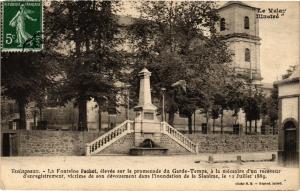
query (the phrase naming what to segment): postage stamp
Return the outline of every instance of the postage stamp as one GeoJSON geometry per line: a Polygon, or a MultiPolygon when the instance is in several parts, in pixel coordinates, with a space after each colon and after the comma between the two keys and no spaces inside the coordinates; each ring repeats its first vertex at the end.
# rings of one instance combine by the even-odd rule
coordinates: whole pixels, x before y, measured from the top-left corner
{"type": "Polygon", "coordinates": [[[32,1],[2,1],[2,13],[1,17],[2,21],[1,34],[1,51],[6,52],[10,51],[14,52],[33,51],[40,51],[43,47],[42,39],[43,29],[43,4],[41,0],[36,0],[32,1]]]}

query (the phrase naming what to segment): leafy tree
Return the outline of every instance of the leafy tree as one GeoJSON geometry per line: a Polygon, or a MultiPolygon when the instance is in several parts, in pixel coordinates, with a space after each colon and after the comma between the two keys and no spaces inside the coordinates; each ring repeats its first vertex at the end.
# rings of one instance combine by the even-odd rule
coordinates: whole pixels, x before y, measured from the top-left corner
{"type": "Polygon", "coordinates": [[[154,96],[158,98],[161,86],[167,89],[166,95],[167,101],[167,105],[166,109],[169,114],[169,123],[173,125],[174,115],[178,110],[183,110],[184,113],[191,114],[195,106],[203,108],[208,113],[213,95],[214,84],[220,77],[221,65],[230,61],[230,55],[225,44],[215,33],[215,24],[218,20],[216,9],[216,4],[212,2],[148,2],[142,3],[139,9],[141,16],[139,20],[131,27],[132,34],[131,39],[135,57],[134,62],[138,71],[146,64],[152,73],[152,87],[154,96]],[[177,93],[170,85],[179,80],[184,80],[187,84],[187,90],[186,101],[180,101],[175,97],[180,95],[174,95],[177,93]],[[190,110],[185,107],[191,106],[190,110]]]}
{"type": "Polygon", "coordinates": [[[215,133],[215,120],[218,119],[220,114],[219,113],[219,107],[215,105],[211,108],[211,117],[213,120],[212,129],[213,127],[213,133],[215,133]]]}
{"type": "Polygon", "coordinates": [[[223,133],[223,120],[224,110],[227,109],[226,95],[222,94],[215,94],[214,97],[214,106],[217,107],[219,115],[220,115],[221,119],[221,133],[223,133]]]}
{"type": "MultiPolygon", "coordinates": [[[[47,90],[52,88],[56,82],[55,78],[58,72],[57,69],[57,65],[52,61],[50,65],[48,61],[50,58],[42,52],[40,53],[27,52],[25,53],[3,53],[2,62],[1,80],[2,92],[3,96],[5,96],[16,101],[18,105],[20,118],[20,128],[25,130],[26,126],[26,105],[31,101],[35,101],[40,103],[39,107],[43,107],[43,102],[44,96],[47,90]]],[[[57,55],[51,55],[55,57],[59,55],[57,55]]]]}
{"type": "Polygon", "coordinates": [[[273,134],[275,134],[275,129],[278,118],[278,86],[274,86],[272,90],[271,95],[270,97],[266,97],[263,101],[262,105],[261,110],[262,115],[268,118],[268,123],[272,126],[273,130],[273,134]]]}
{"type": "MultiPolygon", "coordinates": [[[[206,116],[206,123],[208,123],[209,118],[209,114],[214,106],[214,102],[218,106],[223,106],[223,111],[225,108],[225,102],[219,100],[218,102],[217,98],[222,98],[224,94],[227,90],[225,89],[227,83],[233,83],[235,80],[235,76],[231,76],[232,72],[231,71],[232,69],[225,63],[229,63],[231,60],[231,55],[225,43],[218,37],[213,35],[210,38],[203,41],[192,50],[188,57],[189,69],[188,83],[190,87],[194,93],[194,97],[198,99],[196,106],[201,109],[206,116]]],[[[221,108],[219,108],[220,114],[223,113],[221,108]]]]}
{"type": "Polygon", "coordinates": [[[174,103],[176,103],[178,104],[178,108],[180,115],[182,115],[188,118],[188,128],[189,134],[192,134],[192,116],[194,113],[196,109],[196,105],[193,100],[191,96],[192,95],[186,87],[186,82],[182,80],[179,81],[171,85],[174,87],[173,96],[174,94],[173,100],[174,98],[174,103]]]}
{"type": "Polygon", "coordinates": [[[239,78],[237,78],[232,68],[220,65],[222,68],[218,70],[218,74],[216,75],[217,79],[213,84],[215,84],[211,87],[214,87],[211,102],[212,103],[211,110],[211,116],[213,119],[213,125],[214,127],[214,122],[217,118],[221,117],[221,133],[223,133],[223,121],[224,111],[226,110],[230,110],[234,111],[234,112],[233,116],[237,116],[237,114],[242,106],[243,97],[243,93],[245,89],[245,84],[243,80],[239,78]]]}
{"type": "Polygon", "coordinates": [[[64,74],[61,80],[61,85],[60,98],[61,104],[71,101],[75,101],[75,105],[78,105],[79,111],[79,115],[78,126],[79,130],[87,130],[87,110],[86,112],[87,101],[93,98],[97,101],[99,106],[103,106],[108,101],[107,105],[115,105],[117,89],[115,84],[122,76],[120,72],[123,64],[123,52],[117,47],[122,43],[122,39],[118,36],[120,33],[119,26],[117,22],[116,12],[118,11],[120,3],[115,1],[90,1],[86,2],[82,1],[52,1],[45,14],[48,20],[45,22],[49,32],[47,35],[47,42],[54,50],[65,53],[65,58],[63,70],[64,74]],[[57,31],[52,34],[51,31],[57,31]],[[103,99],[104,96],[108,99],[103,99]]]}
{"type": "Polygon", "coordinates": [[[249,87],[249,93],[246,93],[245,95],[243,107],[244,110],[246,115],[246,121],[249,121],[250,127],[250,134],[252,130],[252,122],[254,119],[255,123],[255,132],[257,132],[257,120],[259,120],[260,119],[261,111],[262,106],[264,97],[262,94],[262,90],[254,85],[255,86],[251,85],[249,87]]]}
{"type": "Polygon", "coordinates": [[[234,112],[233,115],[235,118],[234,124],[236,125],[237,124],[238,114],[241,108],[243,107],[245,95],[245,91],[247,86],[242,79],[237,78],[235,81],[235,83],[231,84],[233,86],[227,86],[228,93],[227,95],[229,96],[227,101],[228,107],[228,108],[234,112]]]}
{"type": "Polygon", "coordinates": [[[296,66],[294,65],[293,65],[289,66],[290,67],[286,70],[286,74],[282,75],[282,79],[286,79],[290,76],[291,76],[294,71],[296,70],[296,66]]]}
{"type": "Polygon", "coordinates": [[[269,99],[268,114],[270,118],[271,124],[271,125],[273,128],[273,134],[275,134],[275,127],[277,123],[278,117],[278,86],[274,86],[273,90],[272,88],[272,93],[270,98],[269,99]]]}

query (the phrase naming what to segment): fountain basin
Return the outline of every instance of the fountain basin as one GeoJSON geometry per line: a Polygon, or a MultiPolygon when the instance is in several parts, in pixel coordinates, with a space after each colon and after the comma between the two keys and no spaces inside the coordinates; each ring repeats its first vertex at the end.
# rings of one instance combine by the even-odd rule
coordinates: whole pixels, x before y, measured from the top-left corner
{"type": "Polygon", "coordinates": [[[140,156],[155,155],[166,155],[168,150],[169,149],[157,147],[148,148],[142,147],[134,147],[136,148],[131,148],[129,152],[130,155],[136,156],[140,156]]]}
{"type": "Polygon", "coordinates": [[[146,139],[137,147],[131,148],[129,152],[130,155],[138,156],[153,155],[166,155],[168,150],[169,149],[162,148],[158,145],[154,143],[151,139],[146,139]]]}

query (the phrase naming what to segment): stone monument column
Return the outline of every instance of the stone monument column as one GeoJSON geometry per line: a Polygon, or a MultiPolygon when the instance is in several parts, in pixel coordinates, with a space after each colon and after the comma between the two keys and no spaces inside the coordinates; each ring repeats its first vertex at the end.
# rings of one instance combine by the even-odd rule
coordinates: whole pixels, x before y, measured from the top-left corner
{"type": "Polygon", "coordinates": [[[135,146],[139,146],[145,139],[150,139],[155,142],[158,143],[160,142],[160,137],[161,131],[160,122],[157,118],[156,113],[157,108],[156,106],[152,104],[151,96],[150,81],[151,72],[145,68],[140,72],[139,71],[140,83],[139,98],[139,102],[138,104],[134,109],[137,113],[135,120],[134,119],[135,125],[135,146]]]}
{"type": "Polygon", "coordinates": [[[140,73],[139,71],[140,83],[139,98],[139,102],[137,106],[135,107],[135,111],[141,111],[141,113],[145,114],[146,112],[146,116],[141,115],[143,116],[140,117],[145,117],[151,119],[150,113],[154,114],[153,115],[153,121],[156,116],[156,111],[157,107],[152,104],[151,95],[150,80],[151,72],[149,72],[145,67],[140,73]]]}
{"type": "Polygon", "coordinates": [[[151,72],[149,72],[145,67],[140,73],[139,71],[140,81],[139,99],[139,103],[137,107],[139,106],[144,107],[142,106],[146,107],[147,106],[155,109],[155,107],[156,106],[152,105],[151,99],[151,95],[150,80],[151,72]]]}

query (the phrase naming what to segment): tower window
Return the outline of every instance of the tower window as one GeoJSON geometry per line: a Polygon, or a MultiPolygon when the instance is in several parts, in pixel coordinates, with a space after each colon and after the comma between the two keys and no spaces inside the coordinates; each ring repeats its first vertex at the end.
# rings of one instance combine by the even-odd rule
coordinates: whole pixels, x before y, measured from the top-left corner
{"type": "Polygon", "coordinates": [[[251,58],[250,60],[251,56],[250,49],[246,48],[245,51],[245,62],[250,62],[251,58]]]}
{"type": "Polygon", "coordinates": [[[244,29],[249,29],[249,17],[245,16],[247,17],[244,17],[244,29]]]}
{"type": "Polygon", "coordinates": [[[220,23],[220,31],[224,31],[225,29],[225,18],[221,18],[220,23]]]}

